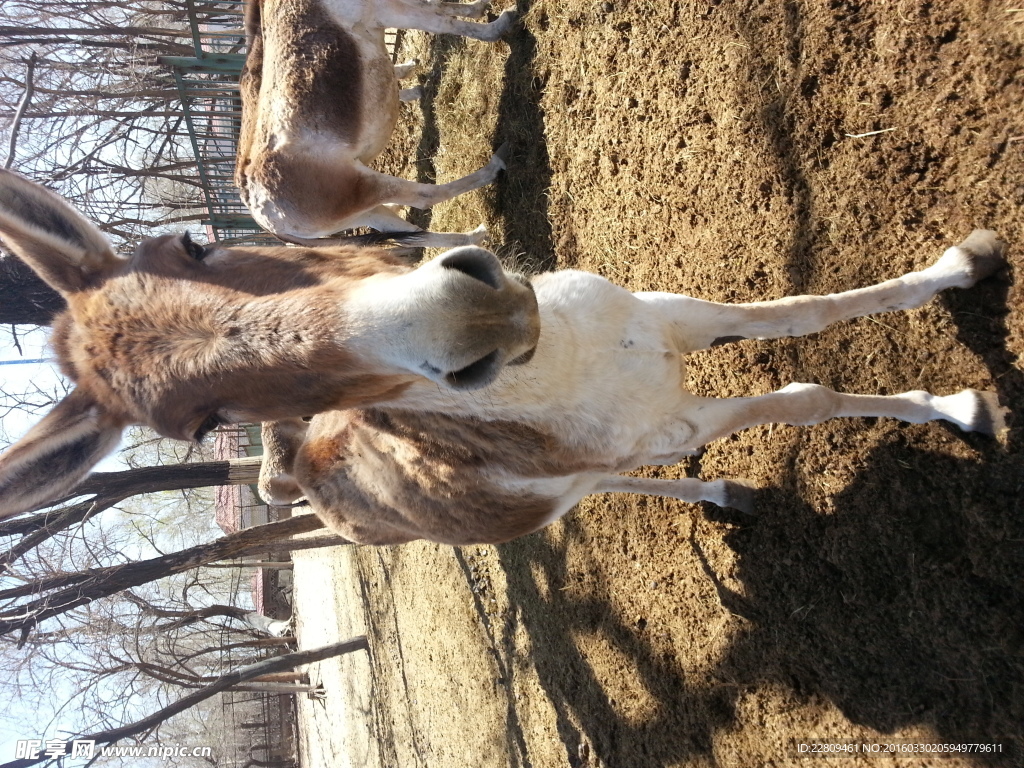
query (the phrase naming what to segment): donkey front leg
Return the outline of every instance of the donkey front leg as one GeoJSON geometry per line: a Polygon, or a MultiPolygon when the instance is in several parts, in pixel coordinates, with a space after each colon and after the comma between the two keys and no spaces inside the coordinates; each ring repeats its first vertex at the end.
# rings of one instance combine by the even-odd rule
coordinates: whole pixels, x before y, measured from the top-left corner
{"type": "Polygon", "coordinates": [[[416,59],[411,59],[403,63],[394,65],[394,74],[396,79],[400,80],[411,76],[420,62],[416,59]]]}
{"type": "Polygon", "coordinates": [[[264,502],[272,506],[285,507],[294,506],[303,493],[293,474],[294,461],[298,450],[305,437],[308,425],[302,419],[287,419],[274,422],[263,422],[261,432],[261,440],[263,447],[263,455],[258,485],[259,493],[264,502]]]}
{"type": "Polygon", "coordinates": [[[835,417],[890,417],[913,423],[944,420],[954,423],[963,430],[995,435],[1005,428],[1007,409],[1000,406],[995,393],[966,390],[947,396],[936,396],[923,391],[913,391],[891,396],[841,394],[820,385],[793,383],[776,392],[758,397],[719,399],[688,396],[684,417],[694,428],[693,444],[682,447],[695,447],[753,426],[772,423],[796,425],[812,425],[835,417]]]}
{"type": "Polygon", "coordinates": [[[755,488],[743,480],[719,480],[706,482],[690,478],[671,480],[652,479],[623,476],[609,476],[599,482],[592,493],[633,493],[674,498],[691,503],[704,501],[713,503],[720,507],[728,507],[748,513],[753,513],[755,488]]]}
{"type": "Polygon", "coordinates": [[[1003,255],[1005,245],[993,231],[976,230],[962,243],[948,249],[936,263],[925,269],[869,287],[825,296],[798,296],[772,301],[733,305],[715,303],[667,293],[637,293],[637,297],[654,305],[665,314],[676,330],[680,344],[687,350],[698,350],[718,343],[749,338],[776,338],[805,335],[819,331],[833,323],[871,314],[916,308],[930,300],[940,291],[954,287],[967,288],[1005,266],[1003,255]]]}
{"type": "Polygon", "coordinates": [[[410,102],[418,100],[423,97],[423,87],[418,85],[413,87],[400,89],[399,94],[399,100],[402,102],[410,102]]]}
{"type": "MultiPolygon", "coordinates": [[[[415,70],[419,63],[417,59],[413,59],[400,64],[396,64],[393,68],[396,79],[400,80],[410,77],[415,70]]],[[[405,102],[410,102],[422,98],[423,94],[422,86],[419,85],[408,88],[404,88],[400,89],[399,96],[400,101],[405,102]]]]}

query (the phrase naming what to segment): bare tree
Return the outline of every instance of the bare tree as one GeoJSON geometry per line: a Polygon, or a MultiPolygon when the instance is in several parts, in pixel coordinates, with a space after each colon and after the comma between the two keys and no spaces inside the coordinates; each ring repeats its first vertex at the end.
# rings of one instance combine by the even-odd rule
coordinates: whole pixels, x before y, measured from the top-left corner
{"type": "Polygon", "coordinates": [[[46,512],[14,518],[0,523],[0,536],[22,536],[20,540],[0,555],[0,569],[8,567],[16,560],[57,534],[82,523],[138,494],[222,485],[250,484],[258,481],[261,458],[253,457],[229,460],[135,468],[119,472],[92,473],[67,497],[55,501],[46,512]],[[68,503],[83,496],[89,497],[83,500],[68,503]]]}
{"type": "MultiPolygon", "coordinates": [[[[71,719],[85,727],[108,729],[130,720],[133,712],[166,704],[180,688],[192,689],[207,685],[229,665],[245,664],[283,647],[287,639],[262,636],[254,610],[238,605],[239,587],[248,588],[248,580],[239,579],[238,570],[201,568],[204,563],[230,557],[251,558],[262,556],[271,548],[276,552],[342,543],[338,538],[322,536],[297,540],[286,536],[318,528],[321,523],[309,514],[259,527],[163,556],[68,572],[66,556],[53,561],[42,557],[32,563],[50,574],[29,578],[23,568],[0,594],[0,615],[14,635],[0,640],[0,662],[8,690],[16,691],[39,712],[52,712],[54,718],[71,719]],[[20,619],[34,614],[35,626],[13,627],[20,619]],[[59,701],[49,694],[60,690],[59,701]]],[[[88,537],[87,554],[98,561],[124,558],[125,543],[101,529],[101,538],[88,537]]]]}
{"type": "MultiPolygon", "coordinates": [[[[347,641],[320,648],[301,651],[271,658],[223,675],[210,684],[188,695],[145,718],[128,725],[77,737],[82,740],[94,742],[98,745],[112,744],[124,739],[139,736],[150,732],[167,719],[219,693],[260,676],[293,669],[299,666],[325,660],[344,654],[368,650],[368,645],[365,637],[361,636],[347,641]]],[[[34,759],[20,759],[1,764],[0,768],[24,768],[44,762],[57,762],[43,755],[34,759]]]]}
{"type": "MultiPolygon", "coordinates": [[[[196,56],[189,21],[189,4],[184,0],[127,2],[120,0],[88,0],[62,5],[43,0],[14,0],[0,7],[0,127],[8,124],[8,161],[13,168],[55,188],[116,239],[130,245],[155,227],[198,221],[203,217],[196,205],[203,200],[193,145],[183,128],[178,86],[171,69],[160,58],[196,56]]],[[[240,51],[244,41],[239,10],[203,8],[204,22],[238,32],[222,38],[232,51],[240,51]]]]}
{"type": "Polygon", "coordinates": [[[313,546],[337,545],[351,543],[339,538],[331,537],[310,542],[293,541],[282,547],[282,542],[289,537],[322,528],[322,523],[314,515],[301,515],[284,520],[242,530],[207,544],[145,560],[69,573],[61,573],[27,582],[19,586],[0,590],[0,602],[32,597],[22,602],[11,602],[0,613],[0,635],[20,631],[23,642],[34,627],[47,619],[67,613],[79,607],[130,588],[223,559],[250,556],[264,552],[269,548],[293,550],[313,546]]]}

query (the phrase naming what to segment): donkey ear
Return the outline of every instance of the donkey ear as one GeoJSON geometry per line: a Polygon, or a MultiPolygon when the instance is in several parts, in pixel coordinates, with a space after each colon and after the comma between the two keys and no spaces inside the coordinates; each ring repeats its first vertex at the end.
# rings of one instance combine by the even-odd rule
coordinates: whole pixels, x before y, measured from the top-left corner
{"type": "Polygon", "coordinates": [[[76,292],[105,279],[124,262],[115,253],[109,241],[98,228],[88,221],[59,196],[13,172],[0,169],[0,236],[11,251],[21,258],[48,284],[63,295],[76,292]]]}
{"type": "Polygon", "coordinates": [[[0,519],[45,506],[48,502],[66,495],[88,474],[92,467],[118,446],[123,426],[106,417],[94,400],[79,389],[67,396],[25,436],[0,456],[0,519]]]}

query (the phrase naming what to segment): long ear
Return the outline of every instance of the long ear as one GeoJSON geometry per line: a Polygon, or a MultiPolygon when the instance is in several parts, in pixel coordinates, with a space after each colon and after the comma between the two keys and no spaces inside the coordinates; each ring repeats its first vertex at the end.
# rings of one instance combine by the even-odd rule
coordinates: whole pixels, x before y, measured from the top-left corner
{"type": "Polygon", "coordinates": [[[102,281],[123,263],[100,230],[84,218],[59,196],[9,170],[0,170],[0,236],[5,244],[53,288],[64,295],[78,291],[102,281]]]}
{"type": "Polygon", "coordinates": [[[0,456],[0,519],[39,508],[48,502],[66,495],[88,474],[92,467],[117,447],[123,427],[107,418],[92,398],[80,390],[76,390],[67,396],[24,437],[0,456]]]}

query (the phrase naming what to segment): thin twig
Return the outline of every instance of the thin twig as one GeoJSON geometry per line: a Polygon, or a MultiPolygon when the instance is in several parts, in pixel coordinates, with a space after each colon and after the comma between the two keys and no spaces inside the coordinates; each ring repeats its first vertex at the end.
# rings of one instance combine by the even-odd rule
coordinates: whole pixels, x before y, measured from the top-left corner
{"type": "Polygon", "coordinates": [[[17,332],[17,326],[12,323],[11,330],[13,343],[17,351],[20,356],[25,356],[19,340],[17,332]]]}
{"type": "Polygon", "coordinates": [[[18,105],[11,128],[7,158],[4,165],[4,169],[10,169],[15,157],[17,139],[23,117],[27,111],[34,89],[33,78],[38,55],[34,51],[29,58],[25,84],[25,91],[18,105]]]}
{"type": "Polygon", "coordinates": [[[843,134],[847,137],[852,138],[863,138],[872,136],[896,130],[896,128],[888,128],[869,132],[857,134],[843,134]]]}

